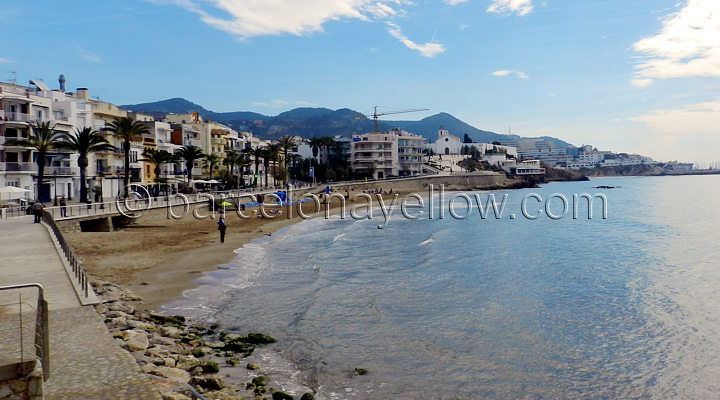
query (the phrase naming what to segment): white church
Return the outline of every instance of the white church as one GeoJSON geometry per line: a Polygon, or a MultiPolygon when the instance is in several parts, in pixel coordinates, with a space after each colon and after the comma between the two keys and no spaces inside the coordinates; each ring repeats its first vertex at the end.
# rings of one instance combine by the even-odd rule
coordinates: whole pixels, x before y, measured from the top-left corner
{"type": "Polygon", "coordinates": [[[450,134],[447,130],[440,128],[438,131],[438,135],[435,142],[426,146],[433,150],[434,153],[438,155],[460,155],[463,145],[462,140],[458,137],[450,134]]]}

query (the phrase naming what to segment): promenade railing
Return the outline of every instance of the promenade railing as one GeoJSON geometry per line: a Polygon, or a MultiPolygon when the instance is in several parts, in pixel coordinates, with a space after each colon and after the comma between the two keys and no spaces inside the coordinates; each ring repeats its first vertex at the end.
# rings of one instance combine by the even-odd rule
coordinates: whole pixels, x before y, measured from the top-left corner
{"type": "Polygon", "coordinates": [[[65,259],[67,260],[85,298],[89,298],[90,284],[86,273],[79,261],[66,241],[62,233],[50,213],[43,213],[42,220],[45,223],[51,228],[56,240],[64,254],[65,259]]]}
{"type": "Polygon", "coordinates": [[[0,368],[0,381],[20,377],[9,374],[17,374],[24,376],[32,372],[38,359],[42,364],[44,380],[49,379],[50,370],[48,304],[45,299],[43,286],[38,283],[30,283],[20,285],[0,286],[0,367],[17,364],[20,368],[0,368]]]}

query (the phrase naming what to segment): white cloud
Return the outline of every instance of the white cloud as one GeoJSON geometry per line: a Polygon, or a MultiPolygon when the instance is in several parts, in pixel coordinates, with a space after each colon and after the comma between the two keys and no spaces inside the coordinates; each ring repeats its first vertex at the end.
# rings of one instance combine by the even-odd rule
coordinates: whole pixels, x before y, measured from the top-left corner
{"type": "Polygon", "coordinates": [[[278,35],[288,33],[299,36],[323,30],[322,25],[329,21],[344,19],[356,19],[366,21],[394,16],[403,12],[400,6],[412,4],[409,0],[305,0],[301,2],[293,0],[148,0],[157,3],[171,2],[199,15],[203,22],[217,29],[228,32],[242,39],[264,35],[278,35]]]}
{"type": "Polygon", "coordinates": [[[642,88],[650,85],[653,83],[652,79],[635,79],[631,80],[631,82],[632,87],[633,86],[642,88]]]}
{"type": "Polygon", "coordinates": [[[720,99],[714,101],[695,104],[673,109],[660,109],[629,119],[646,124],[656,132],[665,135],[699,134],[716,136],[720,136],[720,99]]]}
{"type": "Polygon", "coordinates": [[[389,33],[403,44],[410,49],[418,51],[422,56],[431,58],[446,51],[445,49],[440,43],[427,43],[420,45],[414,42],[403,35],[399,26],[391,22],[387,22],[388,30],[389,33]]]}
{"type": "Polygon", "coordinates": [[[89,62],[97,63],[101,63],[102,59],[98,56],[87,51],[79,47],[76,48],[76,49],[79,56],[83,59],[89,62]]]}
{"type": "Polygon", "coordinates": [[[643,54],[645,58],[641,63],[635,66],[636,70],[635,78],[631,83],[635,86],[646,87],[652,79],[662,79],[686,77],[720,77],[720,7],[720,2],[715,0],[687,0],[683,8],[665,18],[662,29],[657,35],[641,39],[632,45],[636,52],[643,54]]]}
{"type": "Polygon", "coordinates": [[[469,0],[444,0],[445,3],[453,6],[459,4],[467,2],[469,0]]]}
{"type": "Polygon", "coordinates": [[[277,100],[277,99],[269,102],[265,102],[257,101],[250,103],[254,106],[264,107],[275,108],[282,108],[286,107],[289,103],[287,101],[283,100],[277,100]]]}
{"type": "Polygon", "coordinates": [[[9,59],[0,57],[0,64],[11,63],[11,61],[9,59]]]}
{"type": "Polygon", "coordinates": [[[520,16],[524,16],[530,13],[533,9],[532,0],[492,0],[492,4],[488,7],[487,12],[493,13],[504,14],[514,13],[520,16]]]}
{"type": "Polygon", "coordinates": [[[296,100],[296,105],[306,107],[319,107],[319,105],[318,104],[307,101],[302,100],[298,100],[297,102],[296,100]]]}
{"type": "Polygon", "coordinates": [[[523,72],[514,70],[499,70],[491,73],[492,76],[499,77],[503,77],[513,75],[515,75],[517,78],[526,80],[529,79],[529,75],[523,72]]]}

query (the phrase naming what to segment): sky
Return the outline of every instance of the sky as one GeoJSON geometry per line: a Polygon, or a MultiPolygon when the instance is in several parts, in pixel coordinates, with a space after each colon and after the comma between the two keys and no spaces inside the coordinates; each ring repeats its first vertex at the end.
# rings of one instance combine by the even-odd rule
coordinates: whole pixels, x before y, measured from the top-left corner
{"type": "Polygon", "coordinates": [[[705,164],[720,163],[720,0],[156,0],[77,0],[66,2],[0,0],[0,31],[4,39],[0,51],[0,80],[27,84],[30,79],[39,79],[56,89],[58,74],[65,74],[68,88],[89,87],[90,95],[115,104],[135,104],[180,96],[214,111],[254,111],[270,116],[297,107],[349,108],[363,113],[378,105],[382,111],[427,107],[430,111],[393,115],[385,118],[414,120],[445,111],[480,129],[526,136],[553,135],[576,145],[590,144],[601,150],[638,153],[663,161],[676,160],[705,164]]]}

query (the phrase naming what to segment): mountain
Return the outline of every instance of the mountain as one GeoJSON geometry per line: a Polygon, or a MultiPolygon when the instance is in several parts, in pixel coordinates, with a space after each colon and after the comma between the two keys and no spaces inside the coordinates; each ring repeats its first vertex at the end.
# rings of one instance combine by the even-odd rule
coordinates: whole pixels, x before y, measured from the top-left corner
{"type": "MultiPolygon", "coordinates": [[[[181,113],[196,112],[205,119],[219,122],[240,130],[246,130],[261,138],[272,139],[285,135],[294,135],[306,138],[326,136],[349,136],[355,133],[365,133],[373,130],[373,120],[366,118],[358,118],[362,113],[346,108],[337,109],[302,107],[283,112],[275,116],[267,116],[252,112],[231,112],[217,113],[182,98],[174,98],[155,102],[119,106],[125,110],[149,113],[157,116],[167,113],[181,113]]],[[[509,139],[522,140],[521,136],[500,134],[494,132],[481,130],[458,119],[445,111],[416,121],[398,121],[380,120],[377,125],[380,130],[399,128],[422,136],[433,142],[440,127],[461,138],[467,133],[473,141],[487,143],[509,139]]],[[[570,144],[554,137],[540,137],[560,147],[570,144]]]]}

